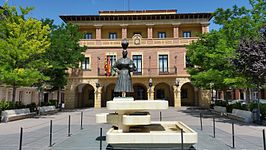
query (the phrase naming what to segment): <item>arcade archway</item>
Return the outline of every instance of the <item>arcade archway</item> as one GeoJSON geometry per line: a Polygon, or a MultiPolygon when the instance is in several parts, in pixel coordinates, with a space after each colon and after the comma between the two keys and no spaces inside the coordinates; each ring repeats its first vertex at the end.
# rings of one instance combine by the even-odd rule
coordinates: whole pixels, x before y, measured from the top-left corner
{"type": "Polygon", "coordinates": [[[155,100],[167,100],[169,104],[169,106],[174,106],[174,102],[173,93],[171,89],[170,91],[170,86],[166,83],[160,83],[156,85],[154,91],[155,92],[154,95],[155,100]]]}
{"type": "Polygon", "coordinates": [[[145,87],[146,86],[140,83],[137,83],[133,85],[134,91],[134,92],[133,96],[135,100],[147,100],[147,88],[145,87]]]}
{"type": "Polygon", "coordinates": [[[186,83],[182,85],[181,90],[181,105],[184,106],[196,106],[197,104],[195,100],[195,93],[193,85],[190,83],[186,83]]]}
{"type": "Polygon", "coordinates": [[[78,86],[77,85],[76,92],[76,99],[77,97],[76,101],[75,106],[77,108],[79,108],[94,107],[95,94],[94,94],[95,92],[93,86],[89,84],[82,84],[78,86]]]}

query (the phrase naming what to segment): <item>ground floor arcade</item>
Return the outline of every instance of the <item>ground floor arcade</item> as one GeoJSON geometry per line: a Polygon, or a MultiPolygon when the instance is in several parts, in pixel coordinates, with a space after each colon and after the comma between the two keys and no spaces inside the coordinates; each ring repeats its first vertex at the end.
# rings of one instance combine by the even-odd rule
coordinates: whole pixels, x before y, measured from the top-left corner
{"type": "MultiPolygon", "coordinates": [[[[208,107],[210,103],[211,95],[209,91],[203,91],[196,88],[192,85],[188,78],[183,78],[169,77],[165,78],[161,77],[147,78],[135,78],[133,77],[132,81],[133,83],[134,93],[130,93],[126,96],[134,97],[135,100],[166,100],[169,102],[169,106],[177,107],[184,106],[195,106],[208,107]]],[[[121,93],[116,93],[114,92],[116,77],[103,77],[105,78],[89,79],[71,79],[66,87],[65,92],[65,108],[73,108],[96,107],[94,108],[106,107],[106,102],[111,100],[115,97],[121,96],[121,93]]]]}

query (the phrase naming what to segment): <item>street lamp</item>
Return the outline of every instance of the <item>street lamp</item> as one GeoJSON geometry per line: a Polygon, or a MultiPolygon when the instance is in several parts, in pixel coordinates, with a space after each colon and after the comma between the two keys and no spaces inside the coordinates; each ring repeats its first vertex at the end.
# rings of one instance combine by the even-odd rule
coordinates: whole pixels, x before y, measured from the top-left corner
{"type": "Polygon", "coordinates": [[[176,78],[175,82],[175,86],[178,87],[179,86],[179,82],[181,82],[176,78]]]}
{"type": "Polygon", "coordinates": [[[96,86],[97,90],[100,86],[100,85],[97,81],[96,86]]]}
{"type": "Polygon", "coordinates": [[[149,86],[151,89],[152,85],[152,79],[150,77],[149,82],[149,86]]]}
{"type": "Polygon", "coordinates": [[[97,72],[98,70],[98,77],[100,74],[100,69],[99,65],[100,57],[97,57],[97,62],[98,68],[97,72]]]}

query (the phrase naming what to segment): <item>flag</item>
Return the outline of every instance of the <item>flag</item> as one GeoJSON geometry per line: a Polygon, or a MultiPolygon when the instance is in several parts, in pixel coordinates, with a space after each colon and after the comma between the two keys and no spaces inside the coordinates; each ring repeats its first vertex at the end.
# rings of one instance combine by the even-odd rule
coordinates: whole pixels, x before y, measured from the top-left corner
{"type": "Polygon", "coordinates": [[[105,66],[104,64],[105,74],[106,76],[110,76],[111,74],[111,65],[110,56],[108,56],[105,60],[105,66]]]}

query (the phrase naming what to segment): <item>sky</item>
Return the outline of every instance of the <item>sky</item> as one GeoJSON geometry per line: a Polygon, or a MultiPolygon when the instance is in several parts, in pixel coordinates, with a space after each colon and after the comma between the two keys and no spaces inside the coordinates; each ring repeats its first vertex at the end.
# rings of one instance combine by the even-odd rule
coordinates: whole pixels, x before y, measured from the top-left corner
{"type": "MultiPolygon", "coordinates": [[[[34,10],[30,12],[29,16],[37,19],[48,18],[55,20],[55,24],[60,24],[63,22],[59,17],[59,15],[93,15],[97,15],[99,10],[146,10],[169,9],[176,9],[178,13],[195,12],[214,12],[218,8],[232,8],[233,5],[249,7],[249,0],[0,0],[0,5],[3,5],[5,1],[11,6],[20,6],[25,7],[30,6],[34,7],[34,10]]],[[[211,22],[210,29],[217,29],[220,27],[211,22]]]]}

